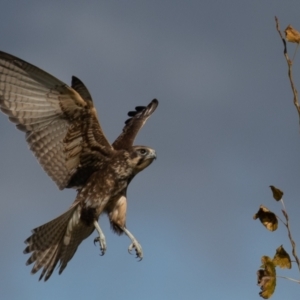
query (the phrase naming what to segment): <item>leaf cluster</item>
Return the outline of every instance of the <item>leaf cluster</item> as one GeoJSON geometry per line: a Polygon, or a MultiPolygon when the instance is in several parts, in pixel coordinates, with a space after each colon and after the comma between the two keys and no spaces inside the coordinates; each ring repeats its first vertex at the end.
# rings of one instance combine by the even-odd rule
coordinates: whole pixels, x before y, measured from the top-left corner
{"type": "MultiPolygon", "coordinates": [[[[273,259],[267,256],[261,257],[262,264],[260,268],[257,272],[257,282],[261,289],[260,296],[265,299],[270,298],[274,293],[276,286],[276,278],[280,277],[299,283],[300,281],[295,279],[276,275],[276,267],[291,269],[292,265],[290,257],[282,245],[277,248],[273,259]]],[[[274,186],[270,186],[274,199],[281,202],[283,208],[282,211],[285,221],[281,219],[266,207],[262,205],[260,206],[258,212],[253,216],[254,220],[259,219],[262,224],[270,231],[276,231],[278,227],[278,221],[281,221],[287,229],[288,237],[290,241],[292,249],[292,255],[294,258],[300,273],[300,262],[296,250],[296,244],[293,239],[290,226],[288,213],[287,213],[283,199],[283,192],[274,186]]],[[[288,25],[284,32],[285,34],[285,39],[280,29],[279,21],[277,17],[275,17],[276,29],[283,43],[284,49],[283,53],[287,63],[288,69],[288,76],[293,94],[293,103],[297,110],[300,124],[300,107],[298,99],[298,92],[295,86],[292,71],[293,61],[297,52],[300,41],[300,33],[290,25],[288,25]],[[297,45],[292,59],[290,59],[287,50],[287,42],[296,43],[297,45]]]]}
{"type": "MultiPolygon", "coordinates": [[[[278,277],[276,274],[276,267],[290,269],[292,268],[292,262],[290,256],[281,244],[276,250],[276,252],[273,258],[271,258],[268,256],[262,256],[261,260],[262,264],[260,268],[257,272],[257,282],[261,289],[260,296],[265,299],[269,299],[273,294],[275,290],[276,284],[276,278],[278,277]]],[[[287,214],[284,203],[283,198],[282,199],[284,193],[279,189],[273,186],[270,186],[274,199],[281,202],[283,207],[282,211],[285,221],[284,221],[266,207],[262,205],[260,206],[258,212],[252,217],[255,219],[259,219],[262,224],[270,231],[276,231],[278,227],[278,219],[284,224],[288,231],[288,235],[290,239],[293,249],[292,253],[296,260],[297,263],[298,257],[296,253],[296,246],[292,238],[290,230],[288,214],[287,214]]],[[[300,271],[300,264],[298,264],[299,268],[300,271]]],[[[297,281],[292,279],[290,280],[297,281]]]]}

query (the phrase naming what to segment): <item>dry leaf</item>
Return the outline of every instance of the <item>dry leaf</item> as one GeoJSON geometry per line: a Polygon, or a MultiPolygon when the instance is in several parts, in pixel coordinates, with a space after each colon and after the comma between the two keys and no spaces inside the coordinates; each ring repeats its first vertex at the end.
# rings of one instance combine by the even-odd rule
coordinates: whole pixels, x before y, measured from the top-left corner
{"type": "Polygon", "coordinates": [[[258,284],[261,288],[261,292],[259,294],[262,298],[266,299],[270,298],[273,294],[275,290],[276,284],[276,272],[274,262],[273,264],[272,259],[267,256],[263,256],[261,260],[263,265],[261,267],[262,269],[257,270],[257,277],[258,284]]]}
{"type": "Polygon", "coordinates": [[[282,245],[276,249],[276,253],[273,259],[273,262],[275,266],[279,266],[281,268],[286,268],[291,269],[291,260],[289,255],[285,250],[282,245]]]}
{"type": "Polygon", "coordinates": [[[259,210],[258,211],[253,217],[253,219],[255,219],[259,218],[261,222],[267,229],[271,231],[275,231],[278,227],[278,221],[276,215],[267,208],[265,206],[261,205],[259,210]]]}
{"type": "Polygon", "coordinates": [[[286,40],[289,42],[296,43],[298,43],[299,45],[300,41],[300,33],[296,30],[290,25],[285,29],[286,40]]]}
{"type": "Polygon", "coordinates": [[[280,201],[281,200],[284,193],[279,189],[274,186],[270,185],[271,191],[272,189],[273,197],[276,201],[280,201]]]}

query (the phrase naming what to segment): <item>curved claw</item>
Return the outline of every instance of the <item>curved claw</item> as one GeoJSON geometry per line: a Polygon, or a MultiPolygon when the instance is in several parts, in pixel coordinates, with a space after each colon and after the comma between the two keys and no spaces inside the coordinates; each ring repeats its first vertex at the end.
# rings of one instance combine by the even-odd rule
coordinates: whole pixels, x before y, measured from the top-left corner
{"type": "Polygon", "coordinates": [[[96,247],[96,243],[99,242],[99,237],[96,237],[94,240],[94,244],[96,247]]]}
{"type": "Polygon", "coordinates": [[[99,236],[94,239],[94,244],[95,246],[97,242],[99,242],[101,254],[99,255],[102,256],[105,254],[106,250],[106,244],[105,239],[101,239],[99,236]]]}
{"type": "Polygon", "coordinates": [[[134,249],[136,253],[136,258],[139,258],[138,262],[139,260],[140,262],[143,258],[143,253],[141,245],[137,242],[133,242],[132,245],[131,243],[128,249],[129,254],[133,255],[132,250],[134,249]]]}

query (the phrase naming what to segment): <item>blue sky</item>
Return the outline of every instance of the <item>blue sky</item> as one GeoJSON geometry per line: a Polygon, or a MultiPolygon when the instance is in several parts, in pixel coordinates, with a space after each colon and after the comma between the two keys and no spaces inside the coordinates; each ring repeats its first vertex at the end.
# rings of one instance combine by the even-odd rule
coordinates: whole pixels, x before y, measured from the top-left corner
{"type": "MultiPolygon", "coordinates": [[[[134,179],[129,188],[128,201],[127,225],[143,246],[144,258],[140,263],[126,252],[130,241],[125,236],[119,237],[111,232],[106,215],[99,219],[106,236],[109,249],[102,258],[93,243],[94,234],[82,243],[62,275],[55,272],[47,283],[38,282],[38,276],[29,275],[31,268],[24,265],[27,258],[22,252],[25,246],[24,241],[30,234],[30,230],[54,218],[66,210],[74,200],[76,192],[68,190],[61,192],[42,170],[26,145],[23,134],[15,129],[2,113],[0,117],[1,155],[0,170],[1,205],[0,218],[1,255],[0,260],[0,291],[2,299],[132,299],[259,299],[255,276],[262,255],[274,255],[276,248],[282,244],[290,253],[291,249],[283,225],[274,233],[267,232],[258,221],[251,219],[261,203],[280,214],[280,206],[273,200],[268,186],[272,184],[283,190],[295,240],[300,243],[299,160],[300,142],[298,116],[293,105],[282,44],[275,29],[274,15],[278,16],[283,30],[289,23],[300,30],[299,12],[300,6],[299,0],[231,1],[66,1],[4,1],[1,6],[0,17],[1,49],[36,65],[69,84],[72,75],[78,76],[90,90],[103,128],[109,140],[113,141],[120,133],[128,111],[139,105],[146,105],[155,97],[161,104],[137,137],[136,144],[144,144],[156,149],[158,158],[152,165],[134,179]]],[[[294,299],[299,296],[299,285],[279,278],[276,292],[272,299],[294,299]]],[[[295,62],[294,73],[296,84],[300,90],[300,53],[295,62]]],[[[283,275],[300,278],[295,267],[291,272],[279,271],[283,275]]],[[[295,45],[289,45],[292,54],[295,45]]]]}

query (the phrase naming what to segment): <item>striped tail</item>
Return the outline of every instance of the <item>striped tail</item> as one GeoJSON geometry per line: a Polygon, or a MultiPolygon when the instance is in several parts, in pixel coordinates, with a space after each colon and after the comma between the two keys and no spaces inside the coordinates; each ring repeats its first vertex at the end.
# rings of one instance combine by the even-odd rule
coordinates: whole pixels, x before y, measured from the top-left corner
{"type": "Polygon", "coordinates": [[[29,259],[27,260],[26,265],[34,263],[31,273],[34,274],[43,268],[42,272],[39,278],[40,281],[44,277],[44,281],[48,280],[57,264],[59,261],[59,274],[61,274],[75,253],[79,244],[93,232],[94,226],[88,226],[80,220],[81,207],[77,203],[71,206],[69,210],[55,219],[43,225],[32,230],[32,234],[25,242],[27,246],[24,251],[25,255],[27,253],[33,252],[29,259]]]}

